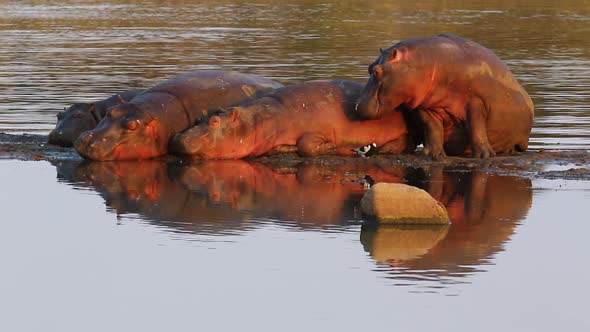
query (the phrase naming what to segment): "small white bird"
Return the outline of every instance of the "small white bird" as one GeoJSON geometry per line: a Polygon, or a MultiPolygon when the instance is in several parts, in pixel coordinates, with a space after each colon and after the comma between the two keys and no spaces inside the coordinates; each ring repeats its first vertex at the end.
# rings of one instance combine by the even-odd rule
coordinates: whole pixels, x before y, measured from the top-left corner
{"type": "Polygon", "coordinates": [[[371,143],[352,150],[352,151],[356,153],[360,156],[364,158],[369,157],[377,152],[377,147],[376,143],[371,143]]]}
{"type": "Polygon", "coordinates": [[[375,181],[370,175],[366,175],[362,178],[361,178],[353,180],[351,181],[360,184],[366,190],[370,189],[375,183],[375,181]]]}

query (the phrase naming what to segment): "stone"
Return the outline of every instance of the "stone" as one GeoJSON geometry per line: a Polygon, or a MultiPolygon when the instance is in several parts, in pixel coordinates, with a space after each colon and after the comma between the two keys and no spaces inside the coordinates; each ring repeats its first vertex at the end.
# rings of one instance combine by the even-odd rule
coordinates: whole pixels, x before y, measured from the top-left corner
{"type": "Polygon", "coordinates": [[[443,204],[434,199],[428,192],[418,188],[404,184],[392,183],[377,183],[366,192],[361,200],[361,209],[364,214],[382,224],[426,225],[429,224],[448,224],[450,221],[447,211],[443,204]]]}

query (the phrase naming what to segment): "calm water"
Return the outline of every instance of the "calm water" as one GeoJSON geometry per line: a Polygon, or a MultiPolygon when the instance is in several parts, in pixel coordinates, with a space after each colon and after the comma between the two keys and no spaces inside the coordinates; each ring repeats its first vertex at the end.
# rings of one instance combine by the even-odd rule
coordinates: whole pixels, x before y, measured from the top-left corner
{"type": "Polygon", "coordinates": [[[477,331],[588,331],[588,304],[590,269],[587,264],[589,224],[585,215],[590,193],[590,182],[534,180],[461,168],[415,169],[361,165],[331,167],[310,166],[276,169],[252,162],[230,161],[189,165],[154,161],[109,163],[0,161],[0,200],[3,204],[0,238],[0,306],[2,331],[113,331],[250,330],[273,331],[386,329],[393,326],[402,331],[452,330],[477,331]],[[358,204],[364,189],[357,181],[366,174],[378,181],[410,183],[425,189],[445,204],[454,223],[450,227],[361,227],[358,204]]]}
{"type": "MultiPolygon", "coordinates": [[[[587,204],[590,198],[590,182],[557,180],[536,180],[463,168],[436,168],[418,169],[364,165],[306,166],[273,169],[257,163],[238,161],[193,164],[150,161],[137,163],[27,162],[0,159],[0,265],[0,331],[182,331],[186,330],[333,331],[383,330],[418,331],[590,331],[590,312],[587,305],[590,279],[587,204]],[[363,224],[357,204],[365,191],[358,180],[368,174],[377,181],[408,183],[425,189],[446,205],[454,223],[449,227],[429,228],[369,227],[363,224]]],[[[342,78],[365,81],[367,65],[377,56],[377,49],[407,38],[452,32],[475,40],[497,52],[531,94],[537,108],[531,148],[590,149],[590,1],[431,1],[386,3],[358,1],[200,1],[108,1],[0,1],[0,132],[47,133],[55,124],[55,113],[71,102],[97,100],[129,88],[146,87],[186,70],[219,68],[261,74],[286,84],[315,79],[342,78]]]]}

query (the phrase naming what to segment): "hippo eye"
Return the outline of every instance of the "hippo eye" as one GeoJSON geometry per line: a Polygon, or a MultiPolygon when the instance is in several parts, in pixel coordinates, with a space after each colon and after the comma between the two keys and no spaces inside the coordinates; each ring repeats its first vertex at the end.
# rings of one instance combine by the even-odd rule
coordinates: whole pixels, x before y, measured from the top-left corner
{"type": "Polygon", "coordinates": [[[382,78],[383,74],[383,67],[379,65],[377,65],[372,68],[372,76],[379,80],[380,79],[382,78]]]}
{"type": "Polygon", "coordinates": [[[131,130],[132,131],[136,129],[139,125],[139,120],[129,120],[131,121],[126,121],[124,125],[127,130],[131,130]]]}
{"type": "Polygon", "coordinates": [[[83,114],[78,112],[79,113],[74,113],[73,116],[75,118],[82,118],[83,116],[83,114]]]}

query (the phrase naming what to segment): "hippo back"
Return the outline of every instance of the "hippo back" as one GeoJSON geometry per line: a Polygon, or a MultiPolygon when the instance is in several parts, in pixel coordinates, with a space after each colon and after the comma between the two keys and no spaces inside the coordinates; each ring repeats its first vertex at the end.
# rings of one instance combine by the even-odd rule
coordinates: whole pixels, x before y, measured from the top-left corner
{"type": "Polygon", "coordinates": [[[182,74],[156,85],[145,92],[159,92],[173,95],[179,100],[190,115],[193,124],[202,118],[207,116],[209,111],[218,109],[224,107],[233,106],[248,99],[255,99],[269,91],[282,87],[282,84],[273,81],[263,77],[251,74],[247,74],[217,70],[206,70],[202,71],[195,71],[182,74]]]}

